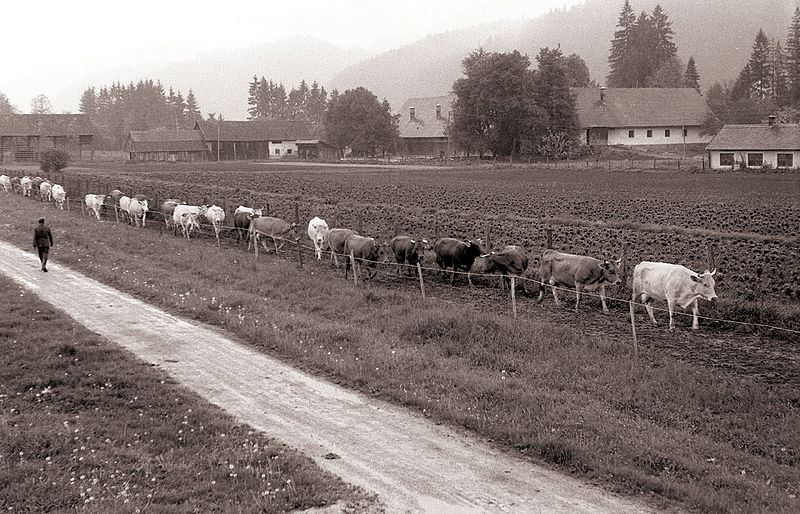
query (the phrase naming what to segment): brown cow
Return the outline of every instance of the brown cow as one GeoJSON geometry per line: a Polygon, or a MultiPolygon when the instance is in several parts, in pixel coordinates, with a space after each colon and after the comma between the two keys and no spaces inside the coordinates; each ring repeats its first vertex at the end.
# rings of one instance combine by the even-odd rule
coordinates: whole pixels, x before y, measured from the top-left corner
{"type": "MultiPolygon", "coordinates": [[[[394,255],[396,263],[402,265],[406,264],[411,265],[405,269],[408,275],[414,273],[410,266],[414,266],[424,259],[424,251],[428,243],[427,239],[413,239],[408,236],[401,235],[393,238],[390,242],[389,246],[394,255]]],[[[398,266],[397,271],[400,272],[400,266],[398,266]]]]}
{"type": "Polygon", "coordinates": [[[348,229],[336,228],[328,230],[324,235],[322,249],[330,250],[331,254],[331,260],[333,260],[337,268],[339,267],[338,260],[336,254],[344,254],[344,246],[347,238],[353,235],[359,235],[356,231],[348,229]]]}
{"type": "MultiPolygon", "coordinates": [[[[373,278],[377,272],[376,268],[377,264],[381,259],[381,246],[376,242],[374,238],[361,236],[356,234],[351,234],[345,241],[343,249],[345,257],[345,280],[351,263],[354,269],[353,274],[357,273],[355,264],[351,262],[350,255],[352,254],[356,262],[369,268],[367,279],[373,278]]],[[[358,271],[359,276],[361,271],[358,271]]]]}
{"type": "MultiPolygon", "coordinates": [[[[548,249],[543,253],[540,271],[541,284],[537,303],[542,300],[546,283],[552,286],[573,287],[576,289],[576,309],[577,313],[582,290],[591,291],[599,289],[603,313],[608,313],[605,296],[605,284],[609,283],[616,285],[622,283],[619,275],[621,261],[602,260],[590,257],[570,254],[548,249]]],[[[552,290],[557,304],[561,304],[555,287],[552,290]]]]}
{"type": "MultiPolygon", "coordinates": [[[[501,284],[504,291],[508,286],[510,289],[510,276],[514,276],[518,278],[522,277],[528,267],[528,255],[522,247],[514,245],[507,245],[502,250],[482,255],[477,258],[472,267],[472,273],[492,273],[499,272],[502,276],[501,284]]],[[[526,291],[525,284],[521,281],[524,293],[526,291]]]]}
{"type": "Polygon", "coordinates": [[[455,273],[459,270],[463,270],[467,272],[468,285],[473,286],[470,275],[470,271],[475,260],[479,256],[485,252],[481,247],[481,240],[463,242],[459,240],[451,238],[442,238],[436,242],[434,249],[436,256],[436,263],[444,273],[449,266],[453,268],[451,275],[451,284],[455,283],[455,273]]]}
{"type": "MultiPolygon", "coordinates": [[[[248,252],[252,243],[257,246],[261,236],[271,239],[274,246],[276,255],[285,243],[285,241],[297,225],[278,218],[272,217],[258,217],[252,219],[249,226],[249,231],[248,252]],[[276,243],[280,239],[280,246],[276,243]]],[[[266,240],[261,242],[266,252],[269,251],[266,245],[266,240]]]]}

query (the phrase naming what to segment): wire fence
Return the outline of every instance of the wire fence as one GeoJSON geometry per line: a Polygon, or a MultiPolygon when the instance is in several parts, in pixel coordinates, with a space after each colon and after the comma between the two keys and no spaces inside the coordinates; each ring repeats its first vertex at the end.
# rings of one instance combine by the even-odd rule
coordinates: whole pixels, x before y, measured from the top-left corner
{"type": "MultiPolygon", "coordinates": [[[[516,318],[515,292],[517,283],[523,284],[523,290],[527,291],[526,284],[534,285],[541,296],[548,287],[556,291],[577,294],[575,289],[556,284],[551,284],[523,274],[518,275],[464,271],[423,266],[419,263],[413,264],[394,262],[387,259],[381,260],[372,260],[345,254],[328,249],[320,249],[326,257],[341,256],[346,260],[346,266],[352,264],[354,271],[354,282],[358,285],[360,273],[356,267],[357,263],[370,265],[376,269],[376,273],[397,275],[397,270],[409,270],[416,271],[423,297],[425,299],[425,290],[423,272],[455,275],[488,279],[510,280],[513,309],[516,318]],[[394,272],[388,272],[378,267],[394,268],[394,272]]],[[[265,237],[282,243],[280,248],[275,248],[276,252],[288,255],[296,254],[302,267],[304,252],[316,254],[317,250],[314,246],[301,243],[300,237],[289,238],[282,235],[259,234],[265,237]],[[295,246],[294,252],[281,249],[286,244],[295,246]]],[[[219,238],[233,240],[247,232],[248,246],[256,241],[250,241],[249,228],[219,223],[214,230],[214,224],[197,221],[201,232],[205,236],[210,232],[219,238]]],[[[704,316],[698,314],[696,318],[708,322],[777,331],[785,334],[800,335],[800,330],[763,323],[757,323],[732,319],[704,316]]],[[[633,313],[633,307],[648,307],[654,311],[669,313],[669,309],[654,306],[630,299],[614,297],[599,293],[582,290],[580,295],[623,304],[628,306],[631,313],[631,324],[635,346],[636,342],[635,324],[633,313]]],[[[162,232],[170,224],[175,232],[180,224],[168,223],[168,215],[159,211],[148,211],[147,215],[152,222],[156,222],[162,232]]],[[[67,197],[64,203],[67,211],[79,208],[84,212],[86,208],[84,200],[67,197]]],[[[116,222],[125,222],[128,218],[117,205],[103,205],[107,209],[114,208],[116,222]]],[[[695,317],[693,313],[678,311],[672,311],[671,316],[695,317]]],[[[460,288],[438,281],[436,287],[460,288]]],[[[295,222],[293,230],[300,226],[295,204],[295,222]]],[[[262,245],[266,249],[266,241],[261,241],[262,245]]],[[[110,214],[100,214],[106,217],[110,214]]]]}

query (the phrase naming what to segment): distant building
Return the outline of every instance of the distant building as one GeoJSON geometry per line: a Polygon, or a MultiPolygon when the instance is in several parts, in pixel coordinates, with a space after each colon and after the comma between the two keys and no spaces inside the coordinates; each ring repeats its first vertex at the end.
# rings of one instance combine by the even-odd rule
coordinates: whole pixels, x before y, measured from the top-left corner
{"type": "Polygon", "coordinates": [[[404,103],[399,113],[399,131],[402,147],[401,151],[403,155],[410,156],[441,157],[453,155],[455,151],[455,147],[451,145],[446,131],[452,114],[452,105],[456,98],[454,94],[445,96],[410,98],[404,103]]]}
{"type": "Polygon", "coordinates": [[[73,160],[93,159],[94,155],[93,137],[95,132],[88,118],[82,114],[46,114],[42,115],[24,114],[0,116],[0,161],[38,161],[42,152],[51,149],[65,150],[73,160]]]}
{"type": "Polygon", "coordinates": [[[775,117],[771,116],[768,124],[725,125],[707,146],[710,165],[712,169],[735,169],[740,167],[759,168],[766,166],[773,168],[800,168],[800,124],[780,124],[775,121],[775,117]]]}
{"type": "Polygon", "coordinates": [[[194,161],[205,160],[208,156],[209,152],[201,132],[197,130],[152,130],[148,131],[130,131],[124,147],[131,161],[165,161],[169,162],[182,161],[194,161]]]}
{"type": "Polygon", "coordinates": [[[324,141],[317,139],[312,139],[308,140],[297,140],[296,144],[299,158],[307,160],[316,160],[329,161],[338,160],[340,156],[338,149],[324,141]]]}
{"type": "Polygon", "coordinates": [[[703,123],[709,110],[703,97],[694,88],[571,88],[576,97],[576,108],[582,140],[586,145],[659,145],[708,143],[712,136],[701,135],[703,123]]]}
{"type": "Polygon", "coordinates": [[[216,160],[218,155],[220,160],[249,160],[292,157],[296,157],[298,149],[295,141],[311,139],[311,125],[304,121],[255,119],[247,121],[196,121],[194,128],[202,133],[208,149],[216,160]]]}

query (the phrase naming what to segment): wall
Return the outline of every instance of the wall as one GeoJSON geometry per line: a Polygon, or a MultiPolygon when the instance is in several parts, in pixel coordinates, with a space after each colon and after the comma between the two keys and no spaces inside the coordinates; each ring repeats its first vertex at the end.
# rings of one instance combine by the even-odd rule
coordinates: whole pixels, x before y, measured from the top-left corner
{"type": "MultiPolygon", "coordinates": [[[[739,169],[742,161],[746,161],[748,151],[734,151],[734,158],[735,162],[734,166],[720,166],[720,153],[729,153],[725,151],[714,150],[709,152],[710,167],[713,169],[739,169]]],[[[771,163],[773,168],[777,167],[777,153],[793,153],[793,168],[800,169],[800,150],[792,152],[788,151],[758,151],[754,153],[762,153],[764,163],[771,163]]]]}
{"type": "MultiPolygon", "coordinates": [[[[665,127],[644,127],[614,128],[608,130],[608,145],[648,145],[683,144],[684,140],[682,136],[683,127],[679,126],[665,127]],[[635,135],[632,139],[628,137],[628,130],[634,130],[635,135]],[[665,137],[665,128],[670,130],[670,137],[665,137]],[[652,130],[652,137],[647,137],[647,130],[652,130]]],[[[709,143],[713,136],[709,135],[700,135],[701,127],[697,126],[687,126],[687,136],[685,141],[687,144],[698,143],[709,143]]]]}
{"type": "Polygon", "coordinates": [[[269,158],[294,158],[298,157],[298,151],[297,146],[294,141],[287,141],[277,142],[269,141],[269,158]]]}

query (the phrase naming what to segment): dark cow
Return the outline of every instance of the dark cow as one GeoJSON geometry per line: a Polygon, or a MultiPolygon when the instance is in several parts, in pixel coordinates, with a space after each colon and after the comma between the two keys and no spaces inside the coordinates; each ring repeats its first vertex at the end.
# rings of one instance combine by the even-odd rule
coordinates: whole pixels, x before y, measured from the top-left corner
{"type": "Polygon", "coordinates": [[[345,261],[345,278],[347,278],[348,269],[352,263],[354,272],[360,275],[360,271],[357,272],[355,264],[351,262],[350,256],[352,255],[356,262],[371,269],[368,272],[368,279],[372,278],[377,274],[376,266],[381,257],[381,248],[374,238],[361,236],[356,234],[351,234],[345,241],[343,250],[345,261]]]}
{"type": "MultiPolygon", "coordinates": [[[[402,265],[404,264],[411,265],[405,269],[408,275],[413,274],[413,270],[410,266],[415,266],[416,264],[424,259],[424,251],[428,241],[424,239],[413,239],[408,236],[396,236],[390,242],[389,246],[394,255],[396,263],[402,265]]],[[[400,266],[398,266],[397,271],[400,272],[400,266]]]]}
{"type": "Polygon", "coordinates": [[[455,272],[461,270],[466,271],[469,285],[473,286],[470,275],[470,271],[475,260],[479,256],[484,253],[481,247],[481,240],[464,242],[453,238],[442,238],[436,242],[434,249],[436,256],[436,263],[444,273],[449,266],[453,268],[451,275],[451,284],[455,283],[455,272]]]}
{"type": "Polygon", "coordinates": [[[20,194],[22,193],[21,178],[16,176],[10,178],[10,183],[12,191],[12,192],[20,194]]]}
{"type": "MultiPolygon", "coordinates": [[[[256,217],[251,220],[249,227],[249,234],[248,251],[252,242],[257,248],[261,235],[270,239],[274,245],[276,255],[283,246],[291,233],[296,227],[296,223],[290,223],[279,218],[271,217],[256,217]],[[280,246],[277,242],[280,241],[280,246]]],[[[268,251],[265,239],[262,243],[265,251],[268,251]]]]}
{"type": "MultiPolygon", "coordinates": [[[[502,250],[479,256],[475,261],[472,267],[472,273],[500,273],[502,276],[501,284],[504,290],[511,285],[509,276],[522,277],[528,267],[528,255],[522,247],[514,245],[507,245],[502,250]]],[[[525,284],[522,282],[523,291],[526,291],[525,284]]]]}
{"type": "Polygon", "coordinates": [[[336,254],[343,254],[346,240],[352,235],[359,235],[356,231],[348,229],[336,228],[328,230],[324,235],[322,248],[331,251],[331,260],[333,260],[338,268],[339,266],[336,254]]]}
{"type": "MultiPolygon", "coordinates": [[[[554,250],[545,250],[542,257],[540,273],[541,284],[537,303],[542,300],[546,283],[552,286],[568,287],[576,289],[576,309],[577,313],[582,290],[593,291],[599,288],[603,313],[609,313],[605,299],[605,283],[617,285],[621,283],[620,272],[620,260],[615,261],[605,260],[559,252],[554,250]]],[[[552,290],[557,304],[561,304],[555,287],[552,290]]]]}
{"type": "Polygon", "coordinates": [[[253,213],[244,211],[234,212],[233,222],[235,230],[235,234],[238,241],[242,241],[246,231],[248,230],[251,222],[255,217],[253,213]]]}

